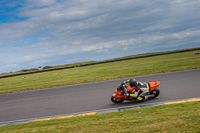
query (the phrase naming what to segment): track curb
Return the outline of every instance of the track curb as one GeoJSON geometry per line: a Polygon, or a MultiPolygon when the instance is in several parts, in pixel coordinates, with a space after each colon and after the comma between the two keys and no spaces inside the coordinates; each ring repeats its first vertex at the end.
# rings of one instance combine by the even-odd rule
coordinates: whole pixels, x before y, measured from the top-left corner
{"type": "Polygon", "coordinates": [[[18,124],[31,122],[42,121],[57,119],[72,118],[72,117],[85,116],[100,114],[114,112],[119,112],[121,111],[134,109],[141,108],[152,107],[162,105],[176,104],[195,101],[200,101],[200,97],[196,98],[182,99],[174,101],[169,101],[157,103],[140,105],[135,106],[123,107],[108,109],[101,110],[95,111],[82,112],[78,113],[70,114],[55,116],[43,117],[37,118],[26,120],[22,120],[6,122],[1,123],[0,121],[0,126],[4,126],[18,124]]]}

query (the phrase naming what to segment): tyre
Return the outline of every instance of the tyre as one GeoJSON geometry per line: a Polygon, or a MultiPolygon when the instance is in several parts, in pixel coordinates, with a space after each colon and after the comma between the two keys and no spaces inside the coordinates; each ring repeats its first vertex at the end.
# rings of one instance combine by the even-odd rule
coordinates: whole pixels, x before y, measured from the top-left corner
{"type": "Polygon", "coordinates": [[[156,98],[160,93],[159,89],[157,88],[155,89],[150,93],[151,97],[152,98],[156,98]]]}
{"type": "Polygon", "coordinates": [[[111,100],[113,103],[121,103],[125,100],[121,99],[118,99],[120,98],[114,97],[112,95],[111,100]]]}

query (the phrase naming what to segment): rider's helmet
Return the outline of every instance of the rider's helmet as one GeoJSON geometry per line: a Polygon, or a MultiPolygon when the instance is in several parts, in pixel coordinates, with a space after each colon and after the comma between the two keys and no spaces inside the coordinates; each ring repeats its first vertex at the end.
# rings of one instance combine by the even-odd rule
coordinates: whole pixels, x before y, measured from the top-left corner
{"type": "Polygon", "coordinates": [[[135,87],[137,84],[137,80],[135,79],[130,79],[129,85],[132,87],[135,87]]]}

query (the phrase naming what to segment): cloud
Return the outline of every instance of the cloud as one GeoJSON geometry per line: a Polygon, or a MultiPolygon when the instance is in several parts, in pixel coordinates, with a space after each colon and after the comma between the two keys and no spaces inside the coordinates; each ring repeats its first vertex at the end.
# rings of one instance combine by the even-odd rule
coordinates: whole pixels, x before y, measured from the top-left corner
{"type": "MultiPolygon", "coordinates": [[[[25,67],[36,67],[39,65],[53,65],[70,63],[63,61],[70,60],[70,62],[80,60],[101,60],[134,54],[149,52],[155,49],[164,49],[168,47],[175,48],[194,43],[196,45],[200,41],[199,36],[200,27],[199,8],[200,0],[193,1],[185,0],[181,1],[177,0],[171,1],[165,1],[157,0],[153,1],[127,0],[120,1],[108,0],[107,1],[97,0],[92,1],[86,0],[66,0],[42,0],[38,1],[32,0],[26,0],[17,7],[17,17],[26,18],[22,20],[4,23],[0,23],[0,57],[7,55],[7,57],[0,59],[4,66],[9,66],[9,64],[18,64],[15,66],[20,66],[15,70],[25,67]]],[[[5,67],[1,70],[3,71],[11,70],[5,67]]],[[[12,6],[16,5],[15,2],[12,6]]],[[[187,47],[193,47],[191,45],[187,47]]]]}

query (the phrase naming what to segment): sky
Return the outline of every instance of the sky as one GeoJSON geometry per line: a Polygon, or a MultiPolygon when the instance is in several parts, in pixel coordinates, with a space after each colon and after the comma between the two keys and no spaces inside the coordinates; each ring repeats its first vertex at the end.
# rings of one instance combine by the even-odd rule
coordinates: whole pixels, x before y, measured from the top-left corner
{"type": "Polygon", "coordinates": [[[200,47],[200,0],[0,0],[0,73],[13,72],[24,69],[35,68],[41,66],[52,66],[87,61],[98,61],[131,55],[146,53],[174,50],[189,48],[200,47]]]}

